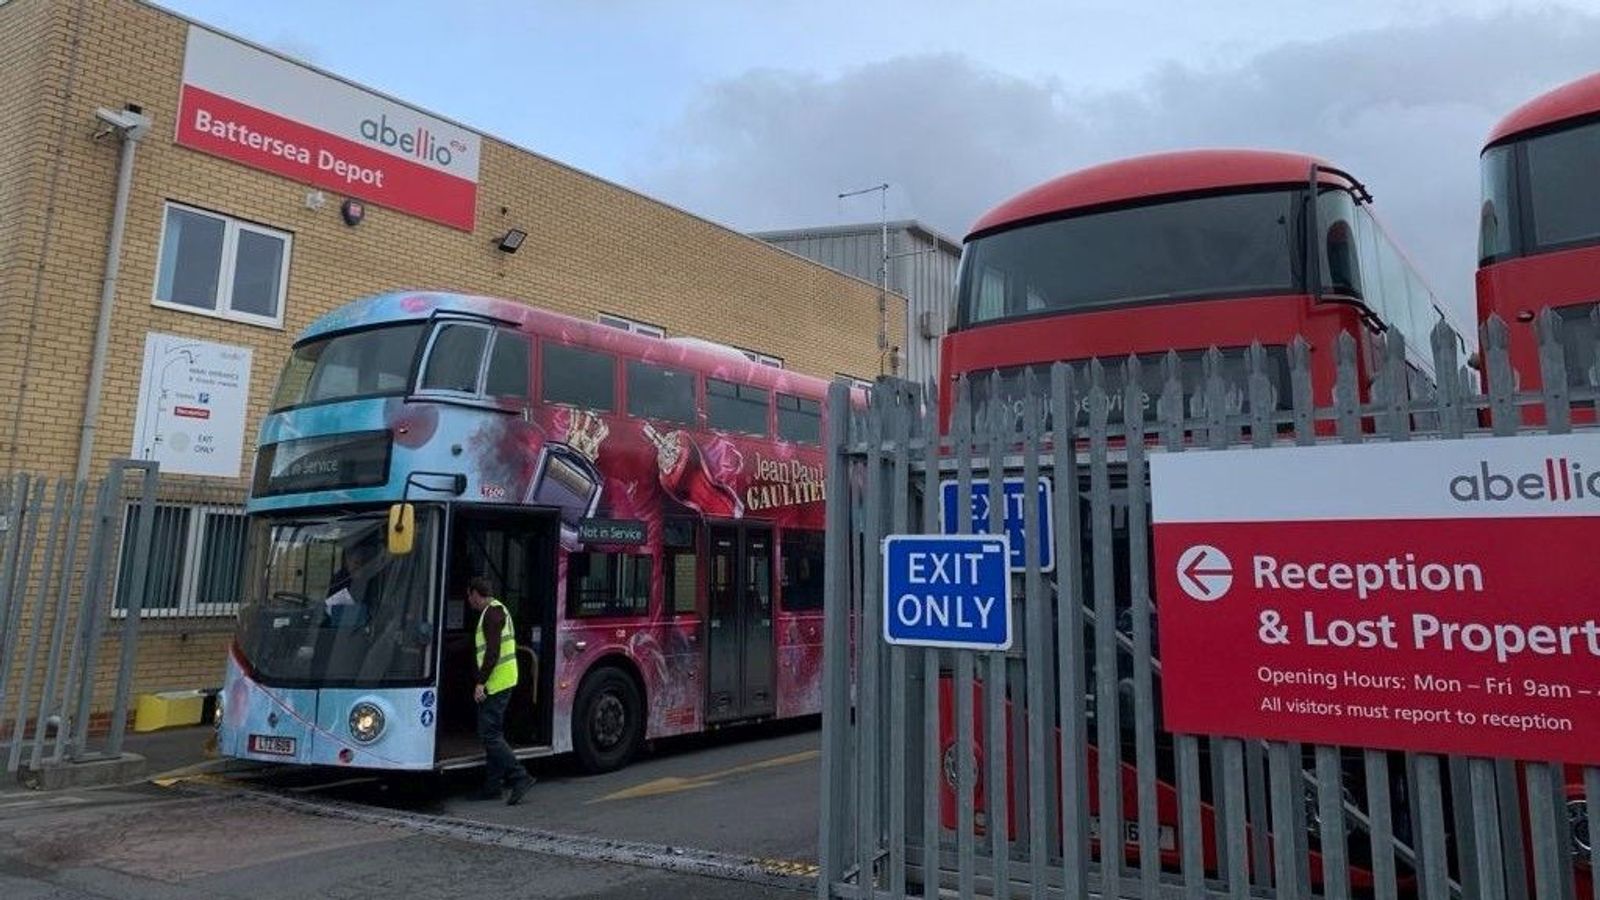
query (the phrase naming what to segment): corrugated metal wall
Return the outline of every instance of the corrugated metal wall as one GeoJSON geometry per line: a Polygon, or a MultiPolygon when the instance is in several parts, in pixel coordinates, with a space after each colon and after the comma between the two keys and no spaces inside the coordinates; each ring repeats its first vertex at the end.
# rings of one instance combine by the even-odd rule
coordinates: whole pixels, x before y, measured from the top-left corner
{"type": "MultiPolygon", "coordinates": [[[[889,224],[889,289],[907,298],[906,344],[901,350],[900,376],[923,384],[937,377],[940,341],[953,307],[960,247],[946,242],[913,223],[901,222],[889,224]]],[[[883,255],[879,225],[853,227],[767,233],[754,235],[766,242],[839,271],[877,284],[883,255]]],[[[868,378],[879,373],[849,373],[868,378]]]]}

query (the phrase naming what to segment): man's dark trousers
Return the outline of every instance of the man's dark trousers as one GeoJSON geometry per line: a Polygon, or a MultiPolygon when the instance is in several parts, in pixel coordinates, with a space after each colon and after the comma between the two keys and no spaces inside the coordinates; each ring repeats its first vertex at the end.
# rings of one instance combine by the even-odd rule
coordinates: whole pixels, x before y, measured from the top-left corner
{"type": "Polygon", "coordinates": [[[486,751],[486,779],[484,789],[485,793],[497,793],[508,783],[515,785],[530,777],[513,753],[504,736],[504,720],[512,690],[508,689],[488,696],[477,706],[477,731],[486,751]]]}

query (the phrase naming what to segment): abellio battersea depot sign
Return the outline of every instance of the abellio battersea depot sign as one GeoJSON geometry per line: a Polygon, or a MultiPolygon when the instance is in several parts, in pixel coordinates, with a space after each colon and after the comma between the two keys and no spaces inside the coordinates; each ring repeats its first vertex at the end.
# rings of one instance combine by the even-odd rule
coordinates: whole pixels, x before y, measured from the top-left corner
{"type": "Polygon", "coordinates": [[[1165,725],[1172,731],[1600,764],[1600,434],[1161,454],[1150,457],[1165,725]]]}
{"type": "Polygon", "coordinates": [[[200,27],[189,27],[176,139],[178,144],[464,230],[473,228],[481,141],[477,134],[200,27]]]}

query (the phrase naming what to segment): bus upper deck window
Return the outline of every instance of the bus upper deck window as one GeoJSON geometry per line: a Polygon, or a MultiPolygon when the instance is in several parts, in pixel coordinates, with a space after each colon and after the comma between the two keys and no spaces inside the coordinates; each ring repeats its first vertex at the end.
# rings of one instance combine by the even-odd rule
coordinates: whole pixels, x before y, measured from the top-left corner
{"type": "Polygon", "coordinates": [[[429,348],[421,382],[421,389],[477,394],[484,350],[489,332],[485,327],[473,324],[450,323],[439,327],[429,348]]]}
{"type": "Polygon", "coordinates": [[[1326,244],[1327,274],[1325,287],[1338,294],[1353,297],[1360,297],[1362,293],[1354,235],[1347,222],[1340,220],[1331,224],[1327,231],[1326,244]]]}
{"type": "Polygon", "coordinates": [[[615,409],[615,359],[610,355],[575,347],[545,341],[541,346],[542,393],[545,401],[598,411],[609,412],[615,409]]]}
{"type": "Polygon", "coordinates": [[[500,330],[496,334],[485,379],[484,392],[487,396],[525,398],[529,395],[529,384],[531,365],[531,352],[529,339],[525,336],[512,331],[500,330]]]}

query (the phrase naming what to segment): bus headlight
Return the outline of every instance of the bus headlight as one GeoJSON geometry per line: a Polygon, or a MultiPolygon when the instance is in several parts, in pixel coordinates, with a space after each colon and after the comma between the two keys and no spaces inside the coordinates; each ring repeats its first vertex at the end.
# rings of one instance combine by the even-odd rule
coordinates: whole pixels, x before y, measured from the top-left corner
{"type": "Polygon", "coordinates": [[[385,726],[385,717],[381,709],[373,703],[364,701],[357,704],[352,708],[349,719],[350,734],[359,742],[364,744],[373,742],[382,734],[385,726]]]}

